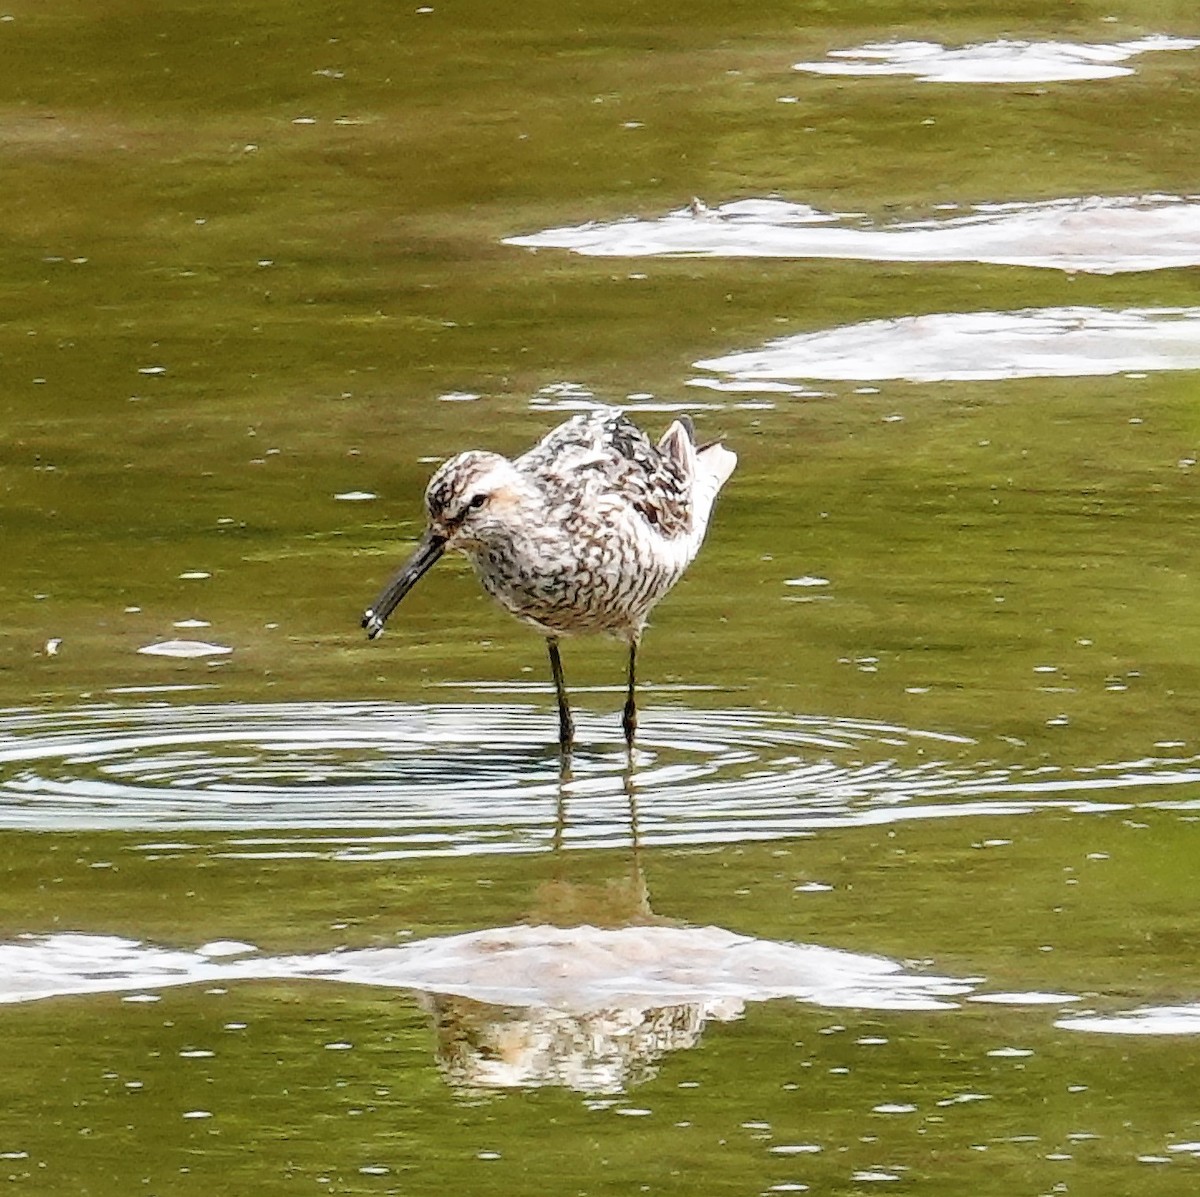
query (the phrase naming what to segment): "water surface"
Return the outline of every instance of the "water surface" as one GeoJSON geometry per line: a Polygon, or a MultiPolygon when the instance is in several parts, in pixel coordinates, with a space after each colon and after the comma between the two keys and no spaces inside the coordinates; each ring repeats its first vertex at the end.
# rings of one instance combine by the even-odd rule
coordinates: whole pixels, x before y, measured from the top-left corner
{"type": "Polygon", "coordinates": [[[1184,4],[941,6],[831,3],[803,15],[784,5],[550,7],[511,16],[477,3],[358,9],[259,0],[247,7],[21,2],[0,14],[4,221],[0,686],[1,1175],[24,1192],[737,1192],[1189,1192],[1200,1136],[1187,1053],[1197,1030],[1192,939],[1200,703],[1200,596],[1193,577],[1196,347],[1195,12],[1184,4]],[[570,410],[619,402],[655,433],[679,410],[740,454],[703,553],[645,637],[642,740],[631,763],[620,750],[621,646],[573,641],[563,649],[583,740],[569,775],[559,769],[543,645],[484,601],[462,562],[444,562],[408,597],[379,644],[362,638],[358,614],[420,532],[420,488],[438,460],[469,445],[519,453],[570,410]]]}

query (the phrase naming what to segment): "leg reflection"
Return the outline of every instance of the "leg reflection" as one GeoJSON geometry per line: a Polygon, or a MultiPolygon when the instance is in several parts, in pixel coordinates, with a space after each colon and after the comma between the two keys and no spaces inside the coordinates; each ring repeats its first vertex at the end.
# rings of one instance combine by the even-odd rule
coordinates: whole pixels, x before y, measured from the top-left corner
{"type": "Polygon", "coordinates": [[[564,843],[567,818],[567,795],[568,787],[573,778],[570,754],[560,754],[559,765],[559,773],[556,800],[555,822],[552,840],[552,851],[555,857],[556,863],[560,862],[564,843]]]}
{"type": "Polygon", "coordinates": [[[612,928],[663,922],[653,914],[642,862],[634,753],[627,750],[620,778],[629,830],[629,852],[618,874],[611,871],[616,854],[609,849],[568,852],[567,834],[571,813],[574,777],[569,760],[563,759],[560,763],[551,846],[552,863],[549,877],[536,888],[526,921],[563,927],[585,925],[612,928]]]}

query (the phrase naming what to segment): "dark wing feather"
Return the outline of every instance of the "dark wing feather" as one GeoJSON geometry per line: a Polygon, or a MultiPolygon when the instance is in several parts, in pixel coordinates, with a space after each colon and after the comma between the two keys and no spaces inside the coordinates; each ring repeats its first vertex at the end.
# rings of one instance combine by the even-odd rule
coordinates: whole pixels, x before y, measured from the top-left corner
{"type": "Polygon", "coordinates": [[[589,490],[597,487],[619,495],[664,536],[671,537],[690,531],[690,478],[682,463],[653,444],[643,431],[616,409],[603,409],[581,414],[557,428],[515,463],[520,469],[542,478],[544,485],[553,490],[589,490]]]}

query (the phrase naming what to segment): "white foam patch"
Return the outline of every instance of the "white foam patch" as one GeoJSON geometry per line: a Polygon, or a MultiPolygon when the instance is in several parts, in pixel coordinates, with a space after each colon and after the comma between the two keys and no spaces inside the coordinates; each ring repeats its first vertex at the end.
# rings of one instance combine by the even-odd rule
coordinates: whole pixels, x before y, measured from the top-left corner
{"type": "Polygon", "coordinates": [[[909,262],[971,261],[1103,274],[1183,267],[1200,263],[1200,197],[1157,194],[1141,196],[1073,197],[1034,203],[1015,202],[977,205],[962,211],[876,225],[856,213],[830,213],[778,199],[745,199],[709,208],[698,201],[657,218],[633,218],[563,227],[503,239],[506,244],[535,248],[560,248],[588,256],[637,257],[674,256],[816,258],[909,262]]]}
{"type": "Polygon", "coordinates": [[[1052,1005],[1060,1005],[1080,1001],[1080,996],[1066,993],[1031,991],[1028,992],[1003,992],[973,995],[969,1000],[987,1004],[1023,1006],[1052,1005]]]}
{"type": "Polygon", "coordinates": [[[897,379],[927,382],[1111,375],[1132,371],[1200,369],[1200,308],[1110,309],[1063,307],[1000,312],[944,313],[871,321],[775,340],[756,350],[695,362],[695,366],[736,381],[817,379],[851,381],[897,379]]]}
{"type": "MultiPolygon", "coordinates": [[[[260,980],[340,982],[416,993],[435,1024],[439,1065],[453,1083],[487,1087],[554,1084],[592,1091],[617,1091],[648,1075],[653,1061],[666,1052],[696,1046],[707,1022],[740,1018],[747,1003],[788,998],[826,1008],[897,1011],[953,1010],[963,998],[1031,1006],[1074,1000],[1074,995],[1037,992],[978,994],[979,978],[953,978],[908,970],[897,961],[809,944],[757,939],[716,927],[634,926],[616,929],[519,925],[405,942],[396,946],[271,956],[241,941],[213,941],[193,950],[167,948],[123,937],[77,933],[24,935],[0,945],[0,1003],[18,1003],[68,995],[125,994],[128,1002],[150,1002],[166,987],[260,980]]],[[[1123,1014],[1082,1013],[1056,1020],[1060,1029],[1123,1035],[1200,1035],[1200,1004],[1138,1008],[1123,1014]]],[[[1030,1049],[1009,1046],[988,1051],[988,1057],[1020,1059],[1034,1055],[1030,1049]]],[[[983,1100],[986,1095],[965,1093],[938,1104],[983,1100]]],[[[1194,1151],[1195,1144],[1179,1143],[1172,1151],[1194,1151]]]]}
{"type": "Polygon", "coordinates": [[[1062,1018],[1055,1022],[1055,1026],[1063,1029],[1103,1034],[1161,1036],[1200,1035],[1200,1004],[1178,1006],[1144,1007],[1123,1014],[1103,1015],[1081,1015],[1062,1018]]]}
{"type": "Polygon", "coordinates": [[[378,984],[381,978],[488,1002],[542,1005],[575,1012],[632,1005],[660,1005],[719,999],[741,1002],[789,997],[827,1007],[933,1010],[954,1007],[945,999],[970,992],[974,982],[907,972],[895,961],[817,946],[754,939],[717,928],[632,927],[617,929],[538,927],[501,928],[407,946],[390,961],[375,951],[344,952],[325,958],[349,981],[378,984]]]}
{"type": "Polygon", "coordinates": [[[415,991],[435,1023],[439,1064],[453,1083],[481,1087],[564,1085],[584,1091],[618,1091],[646,1076],[654,1060],[668,1051],[696,1046],[707,1022],[739,1018],[746,1002],[788,997],[823,1006],[881,1010],[933,1010],[955,1008],[952,998],[970,992],[976,982],[907,972],[898,962],[811,945],[759,940],[716,928],[641,926],[615,929],[514,926],[406,943],[399,946],[279,957],[262,956],[247,944],[216,942],[194,951],[168,949],[114,936],[67,934],[23,937],[0,945],[0,1003],[23,1002],[55,996],[126,992],[143,1001],[155,998],[154,989],[201,982],[274,979],[331,981],[415,991]]]}
{"type": "Polygon", "coordinates": [[[1053,41],[1035,42],[1005,39],[953,48],[932,42],[915,41],[870,43],[855,48],[830,51],[827,60],[793,64],[796,71],[837,76],[915,76],[919,82],[968,84],[1034,83],[1106,79],[1135,74],[1135,68],[1124,64],[1133,57],[1149,52],[1193,50],[1200,46],[1200,40],[1159,35],[1120,43],[1094,44],[1053,41]]]}
{"type": "Polygon", "coordinates": [[[234,650],[229,647],[200,641],[180,639],[174,639],[145,645],[137,650],[138,654],[182,658],[196,658],[210,656],[221,656],[231,654],[234,650]]]}

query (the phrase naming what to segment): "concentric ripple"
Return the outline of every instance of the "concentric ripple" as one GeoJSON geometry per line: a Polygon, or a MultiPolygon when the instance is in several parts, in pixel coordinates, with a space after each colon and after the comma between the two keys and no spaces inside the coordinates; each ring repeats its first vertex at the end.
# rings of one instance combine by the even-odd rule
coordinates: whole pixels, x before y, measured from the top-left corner
{"type": "Polygon", "coordinates": [[[576,847],[628,843],[633,805],[642,844],[729,842],[795,836],[826,827],[989,812],[1017,814],[1050,806],[1085,812],[1134,801],[1141,786],[1171,787],[1200,781],[1200,758],[1174,756],[1083,768],[1024,767],[979,760],[978,746],[962,737],[856,720],[658,706],[643,712],[636,765],[628,771],[613,716],[579,712],[580,748],[570,780],[562,781],[553,742],[553,713],[544,706],[511,702],[423,704],[320,703],[87,706],[58,711],[17,710],[0,713],[0,829],[225,833],[223,850],[236,855],[308,855],[347,859],[539,850],[554,839],[576,847]]]}

